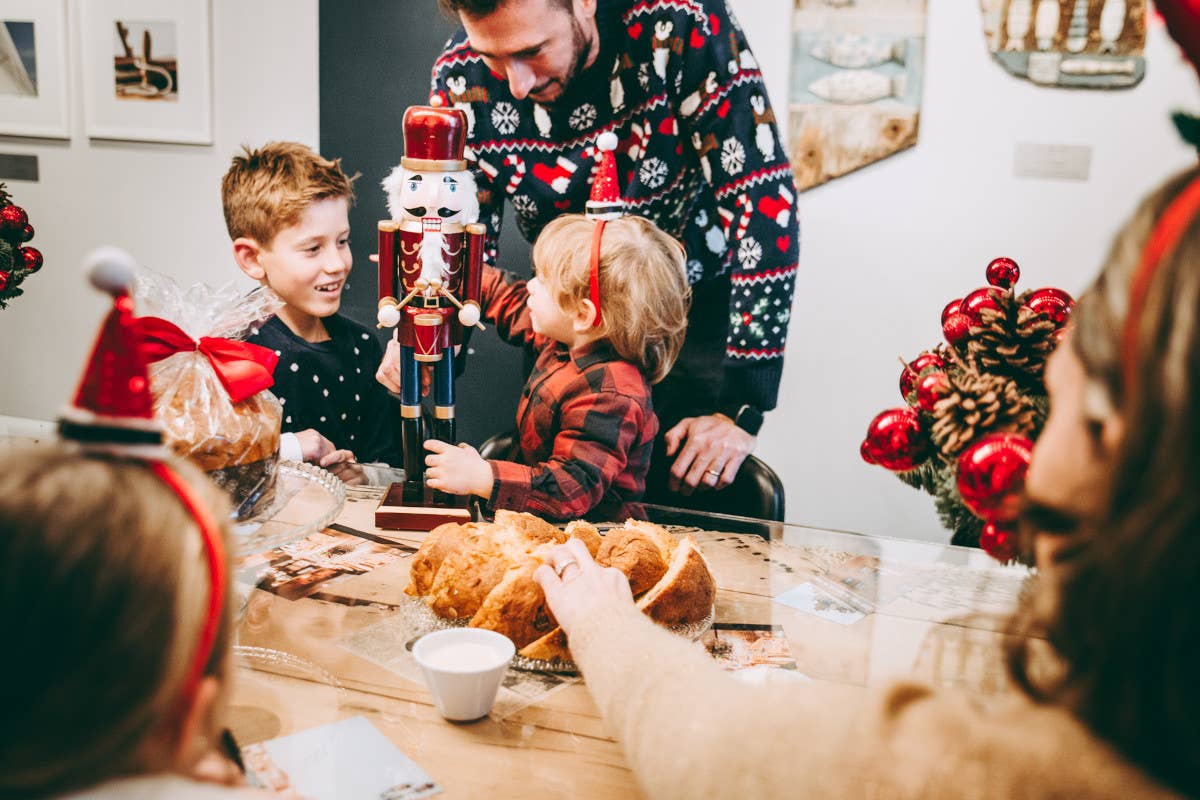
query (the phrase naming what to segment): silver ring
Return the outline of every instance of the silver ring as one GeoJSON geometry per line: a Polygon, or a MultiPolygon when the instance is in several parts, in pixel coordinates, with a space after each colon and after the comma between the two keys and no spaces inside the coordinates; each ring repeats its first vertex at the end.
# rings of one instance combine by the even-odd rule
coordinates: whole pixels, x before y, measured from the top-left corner
{"type": "Polygon", "coordinates": [[[714,476],[715,477],[720,477],[722,473],[720,470],[710,469],[705,472],[705,474],[714,476]]]}
{"type": "Polygon", "coordinates": [[[555,564],[554,569],[556,575],[561,579],[566,568],[572,565],[578,566],[578,562],[573,558],[567,558],[555,564]]]}

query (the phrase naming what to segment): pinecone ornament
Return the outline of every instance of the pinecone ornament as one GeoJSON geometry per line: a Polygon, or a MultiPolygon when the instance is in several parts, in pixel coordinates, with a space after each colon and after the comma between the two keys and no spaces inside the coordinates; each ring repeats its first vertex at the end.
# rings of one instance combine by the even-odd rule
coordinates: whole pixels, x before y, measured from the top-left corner
{"type": "Polygon", "coordinates": [[[1056,333],[1060,326],[1046,314],[1036,312],[1023,304],[1028,292],[1020,297],[1005,293],[997,299],[998,309],[985,308],[980,311],[980,323],[972,326],[965,341],[965,355],[968,364],[976,372],[1008,376],[1024,388],[1041,393],[1045,363],[1057,343],[1056,333]]]}
{"type": "Polygon", "coordinates": [[[1044,423],[1044,412],[1042,406],[1029,397],[1017,382],[1005,375],[976,372],[967,368],[947,371],[949,386],[948,394],[935,404],[932,414],[933,422],[930,428],[930,437],[942,458],[952,463],[972,441],[983,434],[998,432],[1014,432],[1034,439],[1044,423]]]}

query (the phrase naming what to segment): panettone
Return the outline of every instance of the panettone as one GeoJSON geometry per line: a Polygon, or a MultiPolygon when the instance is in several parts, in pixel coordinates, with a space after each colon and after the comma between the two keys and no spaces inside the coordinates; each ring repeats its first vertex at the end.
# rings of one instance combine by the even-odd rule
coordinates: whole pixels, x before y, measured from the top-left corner
{"type": "Polygon", "coordinates": [[[198,465],[219,486],[229,494],[241,518],[253,517],[257,510],[268,507],[273,499],[278,463],[282,408],[276,397],[268,391],[261,391],[237,403],[231,403],[210,367],[199,353],[185,353],[154,365],[155,414],[165,428],[167,441],[174,452],[198,465]]]}
{"type": "Polygon", "coordinates": [[[579,538],[601,565],[615,567],[628,577],[640,608],[659,623],[673,626],[698,622],[709,616],[715,597],[715,584],[702,554],[690,535],[679,541],[657,525],[632,520],[602,537],[592,524],[576,520],[562,531],[533,515],[499,511],[494,523],[447,524],[432,530],[412,560],[408,595],[427,596],[433,613],[448,619],[470,619],[469,625],[496,631],[509,637],[523,656],[542,660],[569,659],[566,638],[546,606],[542,590],[532,576],[551,548],[571,537],[579,538]]]}

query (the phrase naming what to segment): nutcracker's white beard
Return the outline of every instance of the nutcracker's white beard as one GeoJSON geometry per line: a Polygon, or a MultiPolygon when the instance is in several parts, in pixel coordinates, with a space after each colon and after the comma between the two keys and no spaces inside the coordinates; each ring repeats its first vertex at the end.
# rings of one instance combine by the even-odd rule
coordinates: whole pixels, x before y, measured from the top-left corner
{"type": "Polygon", "coordinates": [[[446,246],[444,234],[439,231],[424,231],[420,246],[420,256],[422,265],[421,277],[433,284],[435,280],[441,283],[445,283],[448,266],[446,259],[446,246]]]}

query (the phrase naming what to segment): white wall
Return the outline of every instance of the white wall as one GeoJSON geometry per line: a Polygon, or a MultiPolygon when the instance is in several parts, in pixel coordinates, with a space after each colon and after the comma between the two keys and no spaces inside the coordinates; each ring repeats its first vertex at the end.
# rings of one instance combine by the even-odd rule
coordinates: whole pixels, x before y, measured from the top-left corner
{"type": "MultiPolygon", "coordinates": [[[[939,314],[945,303],[984,283],[983,270],[990,258],[1009,254],[1022,265],[1022,288],[1054,284],[1076,294],[1097,271],[1113,233],[1141,196],[1168,175],[1195,162],[1196,155],[1177,138],[1167,116],[1172,109],[1200,110],[1196,77],[1160,26],[1153,26],[1147,48],[1147,78],[1137,89],[1120,91],[1069,91],[1040,88],[1006,74],[985,51],[978,3],[973,0],[929,0],[924,98],[917,147],[801,195],[801,262],[779,409],[767,417],[758,450],[786,482],[788,520],[820,526],[945,541],[929,497],[902,484],[883,469],[863,464],[857,452],[868,422],[880,410],[900,404],[898,355],[910,358],[940,340],[939,314]],[[1013,178],[1013,150],[1016,141],[1088,145],[1094,148],[1090,181],[1070,182],[1013,178]]],[[[786,106],[790,0],[731,0],[764,71],[779,117],[786,106]]]]}
{"type": "MultiPolygon", "coordinates": [[[[319,143],[317,0],[212,0],[213,105],[214,145],[200,146],[89,141],[84,132],[81,65],[74,59],[70,83],[72,140],[67,142],[0,137],[0,152],[37,154],[40,161],[40,183],[8,182],[16,203],[26,208],[37,233],[32,243],[44,252],[46,266],[22,285],[26,292],[0,314],[0,414],[52,420],[73,390],[84,358],[95,336],[105,299],[81,279],[80,264],[87,251],[100,244],[117,244],[129,250],[140,261],[187,284],[202,281],[221,283],[241,276],[232,262],[220,204],[219,182],[240,144],[258,144],[270,139],[295,139],[315,147],[319,143]]],[[[69,35],[73,53],[79,53],[77,22],[71,14],[69,35]]]]}
{"type": "MultiPolygon", "coordinates": [[[[762,431],[760,452],[785,479],[790,521],[944,541],[929,499],[858,459],[858,447],[867,423],[877,411],[899,403],[897,355],[911,356],[939,340],[938,314],[945,302],[982,283],[982,269],[993,256],[1010,254],[1022,264],[1024,286],[1055,284],[1077,293],[1097,268],[1112,233],[1143,192],[1196,157],[1174,135],[1166,116],[1172,108],[1200,110],[1196,79],[1159,27],[1150,31],[1147,80],[1131,92],[1070,92],[1040,88],[1008,76],[985,52],[978,7],[974,0],[930,0],[921,139],[915,148],[802,195],[802,260],[780,403],[762,431]],[[1012,178],[1013,148],[1017,141],[1082,144],[1094,147],[1091,178],[1086,184],[1012,178]]],[[[28,293],[0,315],[0,414],[51,419],[72,389],[103,303],[78,277],[78,263],[89,248],[107,241],[123,245],[148,264],[188,281],[218,281],[233,274],[219,206],[218,181],[237,145],[279,137],[318,142],[317,0],[213,0],[215,144],[210,148],[89,143],[83,134],[77,63],[72,85],[74,138],[69,146],[0,140],[0,152],[35,152],[41,156],[42,182],[10,184],[17,201],[29,210],[48,264],[25,284],[28,293]]],[[[786,116],[791,0],[731,0],[765,73],[781,122],[786,116]]]]}

